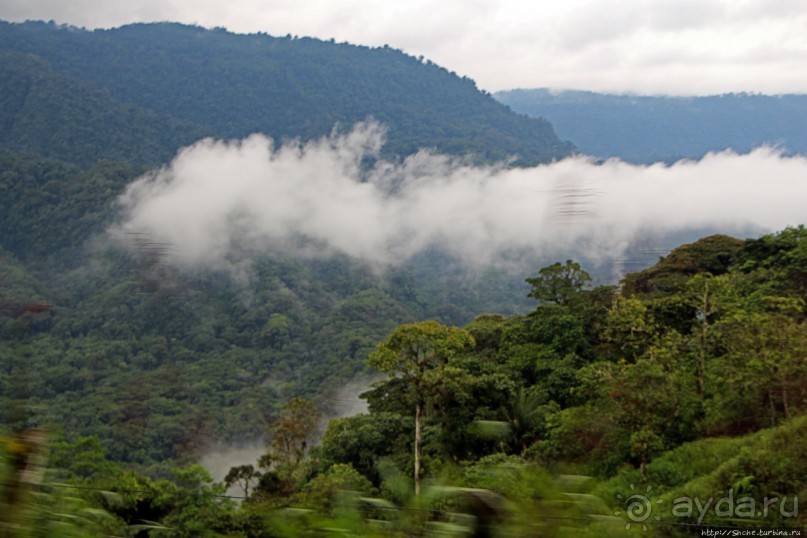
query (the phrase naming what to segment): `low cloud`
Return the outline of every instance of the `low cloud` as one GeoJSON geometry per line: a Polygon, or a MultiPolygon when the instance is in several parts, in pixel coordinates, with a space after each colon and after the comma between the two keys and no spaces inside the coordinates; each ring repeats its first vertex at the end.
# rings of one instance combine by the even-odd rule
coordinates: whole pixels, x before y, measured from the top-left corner
{"type": "Polygon", "coordinates": [[[317,256],[337,251],[371,263],[383,265],[402,263],[430,246],[445,249],[475,267],[507,263],[522,257],[541,258],[572,251],[596,262],[619,258],[638,238],[698,230],[743,233],[748,230],[772,231],[807,221],[807,158],[784,156],[773,148],[760,148],[744,156],[729,152],[710,154],[700,160],[644,166],[613,160],[601,164],[582,156],[532,168],[508,168],[504,166],[475,166],[461,160],[422,151],[397,164],[377,159],[385,137],[382,125],[365,121],[346,133],[303,144],[294,142],[278,146],[261,134],[238,141],[203,140],[181,151],[170,164],[131,183],[119,200],[123,217],[109,232],[119,238],[130,232],[147,233],[174,245],[172,261],[185,266],[220,266],[278,250],[302,256],[317,256]]]}

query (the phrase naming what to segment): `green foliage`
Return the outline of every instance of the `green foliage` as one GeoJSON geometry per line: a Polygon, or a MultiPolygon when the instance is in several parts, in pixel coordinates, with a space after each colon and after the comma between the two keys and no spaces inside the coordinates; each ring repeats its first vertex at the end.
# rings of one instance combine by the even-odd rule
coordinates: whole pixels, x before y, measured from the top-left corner
{"type": "MultiPolygon", "coordinates": [[[[365,361],[374,344],[398,323],[413,319],[420,306],[393,299],[385,290],[384,282],[372,277],[370,270],[343,259],[306,263],[282,257],[261,260],[255,265],[254,281],[244,288],[218,272],[185,273],[169,270],[157,290],[144,294],[136,257],[116,251],[100,251],[83,261],[80,269],[59,275],[44,287],[10,253],[2,258],[9,287],[2,289],[0,299],[10,305],[37,302],[56,304],[53,312],[17,315],[16,310],[0,311],[0,328],[5,339],[0,342],[2,401],[6,421],[31,425],[48,425],[59,431],[70,432],[69,438],[95,434],[112,458],[162,476],[177,462],[189,463],[203,444],[212,437],[224,441],[260,438],[281,402],[297,395],[315,397],[336,379],[348,379],[368,371],[365,361]]],[[[54,265],[63,259],[54,252],[54,265]]]]}
{"type": "MultiPolygon", "coordinates": [[[[781,420],[803,413],[807,407],[807,398],[802,388],[807,382],[807,365],[803,359],[807,348],[807,333],[804,321],[798,322],[783,312],[754,312],[740,309],[724,319],[717,326],[725,353],[716,360],[710,372],[710,383],[715,385],[712,404],[708,409],[706,427],[709,432],[718,433],[740,426],[750,430],[769,425],[775,425],[781,420]]],[[[801,317],[803,303],[793,299],[782,301],[793,305],[797,316],[801,317]]]]}
{"type": "Polygon", "coordinates": [[[387,152],[390,157],[405,156],[427,147],[452,155],[472,155],[483,161],[502,161],[514,155],[519,163],[530,164],[549,161],[569,154],[574,147],[557,139],[548,121],[520,116],[477,89],[473,81],[388,47],[370,48],[304,38],[274,37],[263,34],[243,35],[176,24],[137,24],[111,30],[89,32],[40,23],[0,24],[0,51],[5,52],[15,77],[4,77],[7,111],[0,110],[0,128],[15,129],[19,148],[36,153],[52,142],[59,143],[48,155],[63,156],[70,152],[77,162],[94,163],[98,158],[161,159],[187,143],[188,136],[202,134],[225,138],[241,137],[260,131],[280,140],[293,138],[312,139],[326,135],[338,124],[346,127],[371,116],[389,126],[387,152]],[[48,130],[48,110],[73,125],[48,130]],[[26,92],[41,99],[43,104],[29,108],[13,106],[24,101],[26,92]],[[97,125],[97,146],[91,146],[87,131],[97,125]],[[131,136],[112,128],[119,125],[131,126],[131,136]],[[136,142],[127,153],[123,148],[128,139],[136,142]],[[33,79],[37,83],[26,86],[22,82],[33,79]],[[89,114],[75,117],[82,109],[89,114]]]}
{"type": "Polygon", "coordinates": [[[446,327],[435,321],[427,321],[414,324],[401,326],[392,332],[387,339],[378,346],[368,359],[369,364],[380,371],[401,376],[417,383],[423,380],[429,371],[445,363],[458,353],[471,348],[474,344],[473,338],[466,331],[453,327],[446,327]]]}
{"type": "Polygon", "coordinates": [[[539,272],[540,276],[526,279],[526,281],[532,288],[528,296],[534,298],[544,304],[548,303],[563,306],[568,306],[576,300],[584,289],[591,281],[591,276],[577,263],[567,259],[565,264],[558,263],[542,268],[539,272]]]}
{"type": "Polygon", "coordinates": [[[69,442],[65,440],[56,440],[50,444],[50,465],[59,470],[67,473],[70,478],[81,481],[90,480],[98,476],[110,476],[121,472],[118,467],[107,459],[106,451],[96,436],[79,438],[74,442],[69,442]]]}
{"type": "Polygon", "coordinates": [[[682,245],[674,249],[665,257],[652,267],[626,276],[623,282],[623,290],[625,294],[646,297],[660,297],[681,291],[690,277],[696,274],[707,272],[716,276],[725,273],[736,258],[741,256],[744,241],[724,235],[713,235],[701,239],[691,244],[682,245]]]}
{"type": "Polygon", "coordinates": [[[553,411],[553,407],[546,404],[542,395],[527,391],[520,386],[505,411],[506,422],[509,427],[510,441],[522,458],[526,455],[528,447],[540,438],[540,433],[545,429],[546,416],[553,411]]]}
{"type": "Polygon", "coordinates": [[[323,473],[318,475],[304,486],[300,494],[300,505],[323,512],[330,512],[343,492],[352,492],[367,497],[371,496],[373,492],[372,484],[349,464],[334,464],[323,473]]]}
{"type": "Polygon", "coordinates": [[[603,338],[614,346],[617,356],[621,359],[628,360],[632,362],[645,353],[657,334],[658,328],[646,304],[638,299],[627,297],[616,297],[606,319],[603,338]]]}
{"type": "Polygon", "coordinates": [[[2,246],[21,260],[42,262],[60,255],[62,260],[75,263],[76,250],[92,235],[100,232],[111,220],[114,214],[112,203],[115,197],[121,193],[126,183],[142,172],[142,168],[124,163],[101,163],[88,170],[58,161],[40,159],[2,149],[0,153],[0,227],[3,231],[2,246]]]}
{"type": "Polygon", "coordinates": [[[0,144],[5,148],[73,163],[89,169],[102,161],[121,161],[156,166],[172,158],[177,149],[211,134],[208,129],[117,100],[106,91],[79,77],[62,74],[55,70],[53,64],[30,54],[0,51],[0,92],[4,97],[0,102],[0,144]]]}
{"type": "Polygon", "coordinates": [[[757,286],[764,287],[768,294],[782,295],[787,294],[794,294],[803,298],[807,298],[807,227],[801,226],[788,228],[778,233],[765,235],[757,239],[748,240],[737,256],[737,264],[741,271],[752,276],[757,286]]]}
{"type": "Polygon", "coordinates": [[[497,314],[484,314],[476,317],[466,328],[474,340],[475,344],[474,353],[478,355],[493,356],[498,352],[504,328],[505,317],[497,314]]]}
{"type": "Polygon", "coordinates": [[[691,525],[755,527],[803,527],[803,496],[807,465],[807,450],[804,433],[807,426],[807,417],[801,416],[777,427],[746,436],[733,438],[710,438],[691,442],[664,454],[648,465],[643,476],[632,470],[624,471],[595,489],[595,493],[607,502],[618,502],[617,494],[630,494],[632,483],[635,490],[650,491],[659,504],[654,504],[654,514],[660,515],[665,528],[676,530],[675,525],[691,525]],[[728,497],[732,499],[738,514],[720,517],[715,504],[728,497]],[[750,516],[739,507],[741,498],[752,499],[757,507],[750,516]],[[693,503],[690,517],[685,517],[686,499],[693,503]],[[777,499],[763,515],[765,499],[777,499]],[[700,512],[694,502],[696,497],[701,504],[700,512]],[[708,509],[702,509],[712,499],[708,509]],[[794,517],[794,507],[799,514],[794,517]]]}
{"type": "Polygon", "coordinates": [[[69,485],[57,483],[52,486],[48,482],[53,478],[51,472],[44,465],[45,438],[42,431],[27,430],[8,437],[0,437],[0,535],[14,538],[55,537],[62,538],[107,536],[109,532],[120,532],[123,526],[110,514],[82,497],[82,491],[69,485]]]}
{"type": "Polygon", "coordinates": [[[378,484],[380,479],[379,461],[383,458],[404,453],[407,457],[401,463],[408,461],[408,448],[413,434],[413,423],[410,418],[387,412],[375,412],[368,415],[359,415],[331,420],[322,438],[317,454],[321,469],[326,470],[334,465],[349,464],[364,476],[378,484]]]}

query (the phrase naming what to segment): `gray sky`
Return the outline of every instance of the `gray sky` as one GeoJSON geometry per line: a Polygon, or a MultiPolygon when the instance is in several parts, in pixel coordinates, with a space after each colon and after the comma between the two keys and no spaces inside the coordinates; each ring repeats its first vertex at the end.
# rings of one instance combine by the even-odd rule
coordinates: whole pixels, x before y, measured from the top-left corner
{"type": "Polygon", "coordinates": [[[413,55],[421,55],[461,75],[472,77],[481,89],[492,91],[514,88],[543,87],[654,94],[694,95],[744,91],[767,93],[807,93],[807,0],[472,0],[226,0],[12,0],[0,2],[0,18],[15,21],[42,19],[92,28],[117,26],[133,22],[174,20],[208,27],[221,26],[238,33],[263,32],[275,35],[311,36],[373,46],[389,45],[413,55]]]}

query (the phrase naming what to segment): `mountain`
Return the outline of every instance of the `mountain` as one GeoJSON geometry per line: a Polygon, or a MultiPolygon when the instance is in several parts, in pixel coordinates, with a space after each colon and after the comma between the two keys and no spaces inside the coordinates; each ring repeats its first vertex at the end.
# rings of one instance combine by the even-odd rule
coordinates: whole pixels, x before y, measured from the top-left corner
{"type": "MultiPolygon", "coordinates": [[[[403,156],[427,147],[453,155],[473,154],[478,160],[489,161],[515,157],[518,164],[534,164],[560,158],[574,150],[570,143],[559,140],[548,121],[520,116],[476,88],[472,80],[460,77],[439,66],[388,47],[371,48],[309,38],[273,37],[265,34],[237,35],[219,29],[211,30],[177,24],[136,24],[114,29],[90,31],[41,22],[0,23],[0,50],[4,55],[4,99],[0,102],[3,132],[1,140],[13,139],[15,147],[40,152],[56,136],[69,140],[69,132],[45,133],[23,117],[27,100],[35,101],[39,111],[67,102],[77,103],[69,110],[95,110],[83,129],[111,117],[138,130],[139,144],[175,151],[193,134],[236,139],[258,131],[279,140],[287,138],[312,139],[330,133],[336,124],[346,128],[371,116],[388,126],[387,156],[403,156]]],[[[121,158],[119,139],[97,142],[93,148],[74,148],[70,161],[84,163],[100,158],[121,158]]],[[[134,155],[150,165],[158,154],[153,150],[134,155]]],[[[115,124],[97,131],[104,134],[121,132],[115,124]]],[[[64,119],[81,125],[84,113],[64,119]]],[[[62,109],[50,118],[65,116],[62,109]]]]}
{"type": "Polygon", "coordinates": [[[480,310],[511,311],[512,298],[527,295],[511,278],[471,279],[447,256],[436,253],[383,273],[343,254],[303,259],[278,251],[255,257],[242,267],[240,278],[215,268],[183,269],[172,263],[169,244],[162,252],[148,245],[157,239],[146,237],[127,248],[109,242],[103,231],[119,216],[115,201],[124,186],[142,173],[144,167],[128,163],[100,162],[87,169],[76,164],[0,149],[0,428],[40,426],[72,435],[98,435],[113,458],[160,473],[174,461],[189,461],[209,444],[249,440],[263,436],[267,422],[285,400],[298,395],[318,400],[343,381],[367,379],[366,357],[376,343],[396,325],[428,317],[455,324],[465,322],[480,310]]]}
{"type": "Polygon", "coordinates": [[[548,122],[517,115],[465,80],[439,67],[385,47],[377,49],[305,39],[244,36],[174,24],[137,25],[108,31],[88,31],[42,23],[0,24],[0,365],[0,428],[40,426],[62,431],[65,436],[96,435],[114,459],[161,474],[175,461],[191,461],[207,444],[258,438],[284,401],[296,395],[322,399],[334,384],[367,376],[366,355],[395,325],[428,317],[451,323],[466,323],[478,310],[512,311],[512,298],[527,295],[513,280],[487,275],[470,280],[446,254],[433,253],[384,274],[344,255],[303,259],[278,252],[255,257],[238,280],[218,269],[178,269],[165,252],[147,246],[156,239],[145,237],[126,248],[110,243],[104,232],[119,216],[118,197],[136,177],[169,161],[178,149],[203,137],[230,138],[261,131],[278,139],[319,137],[371,116],[388,125],[387,158],[396,159],[425,147],[486,162],[520,154],[522,164],[558,159],[573,149],[555,136],[548,122]]]}
{"type": "Polygon", "coordinates": [[[807,95],[784,95],[772,96],[742,93],[699,97],[668,97],[601,94],[583,91],[551,91],[547,89],[518,89],[496,93],[495,97],[515,111],[535,117],[545,117],[553,124],[559,136],[573,141],[581,152],[600,158],[617,157],[630,162],[645,163],[660,161],[670,162],[682,158],[697,159],[707,153],[730,149],[741,154],[759,146],[770,145],[780,147],[787,153],[807,153],[807,95]]]}

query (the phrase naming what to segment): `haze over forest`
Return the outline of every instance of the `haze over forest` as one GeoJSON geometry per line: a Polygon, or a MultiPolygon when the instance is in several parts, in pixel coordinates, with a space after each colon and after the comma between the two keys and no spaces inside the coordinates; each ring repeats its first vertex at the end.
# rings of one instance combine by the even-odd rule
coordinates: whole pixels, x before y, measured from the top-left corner
{"type": "MultiPolygon", "coordinates": [[[[59,517],[48,508],[72,498],[64,513],[76,534],[291,536],[345,525],[361,536],[382,528],[406,537],[443,529],[451,533],[560,531],[572,521],[590,535],[625,535],[624,494],[637,483],[668,504],[684,495],[716,496],[730,488],[760,496],[807,497],[805,358],[807,147],[807,95],[732,95],[677,98],[528,90],[489,93],[444,66],[386,45],[373,47],[289,35],[245,34],[174,23],[134,24],[99,31],[37,21],[0,23],[0,432],[3,526],[47,534],[59,517]],[[226,482],[246,503],[231,506],[198,462],[230,461],[226,482]],[[20,472],[44,446],[38,428],[49,431],[51,452],[39,483],[20,472]],[[287,507],[311,511],[294,520],[287,507]],[[345,504],[342,490],[361,492],[345,504]]],[[[686,535],[703,524],[745,527],[749,522],[713,514],[676,519],[664,513],[668,526],[650,527],[655,535],[686,535]]],[[[765,525],[803,527],[805,509],[793,515],[784,505],[765,525]]]]}
{"type": "Polygon", "coordinates": [[[670,163],[683,159],[699,159],[708,153],[729,150],[744,154],[762,146],[774,147],[786,154],[807,154],[807,94],[776,95],[746,94],[729,94],[694,97],[677,97],[597,94],[592,92],[535,89],[498,92],[495,97],[517,112],[549,119],[560,136],[574,141],[579,151],[601,159],[614,157],[627,161],[641,163],[665,162],[670,163]]]}

